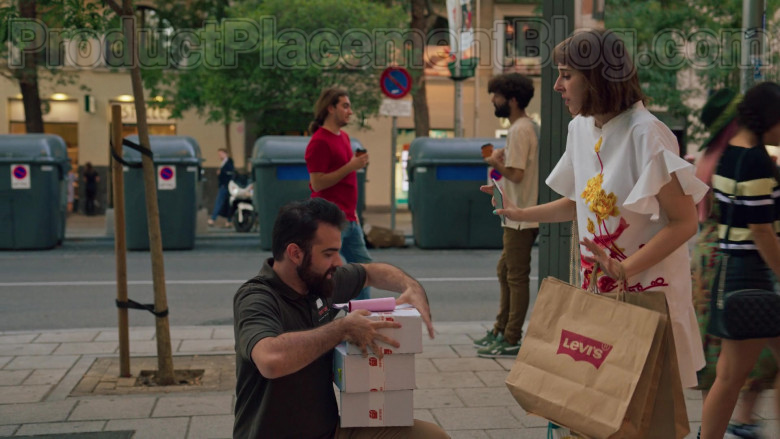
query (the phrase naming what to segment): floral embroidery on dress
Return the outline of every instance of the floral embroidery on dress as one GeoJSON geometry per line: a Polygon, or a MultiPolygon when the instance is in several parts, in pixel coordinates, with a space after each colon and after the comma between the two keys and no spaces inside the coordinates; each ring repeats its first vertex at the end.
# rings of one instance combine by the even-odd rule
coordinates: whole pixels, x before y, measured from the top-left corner
{"type": "MultiPolygon", "coordinates": [[[[600,136],[594,148],[600,167],[599,174],[589,179],[581,195],[589,209],[591,213],[595,214],[595,222],[589,217],[587,218],[586,229],[593,237],[593,241],[608,252],[610,257],[619,261],[623,261],[628,258],[623,249],[618,246],[616,242],[625,230],[630,226],[620,214],[617,197],[613,192],[607,193],[602,187],[604,179],[604,167],[600,155],[603,138],[600,136]],[[611,217],[620,218],[616,230],[608,231],[607,220],[611,217]]],[[[617,282],[600,270],[596,275],[598,289],[602,292],[609,292],[617,287],[617,282]]],[[[662,277],[652,282],[650,286],[645,287],[638,283],[634,285],[627,286],[626,291],[644,291],[651,288],[669,285],[662,277]]],[[[590,279],[593,268],[593,264],[585,262],[581,254],[581,262],[584,269],[583,282],[583,288],[587,289],[590,283],[590,279]]]]}

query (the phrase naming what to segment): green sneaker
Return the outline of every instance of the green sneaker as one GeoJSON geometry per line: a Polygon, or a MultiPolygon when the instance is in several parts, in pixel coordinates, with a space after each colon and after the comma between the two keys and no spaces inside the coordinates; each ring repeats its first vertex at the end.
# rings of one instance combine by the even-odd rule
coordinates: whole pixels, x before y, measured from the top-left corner
{"type": "Polygon", "coordinates": [[[493,334],[493,330],[488,330],[486,335],[482,338],[475,340],[473,343],[475,347],[487,347],[491,345],[496,342],[499,338],[502,339],[504,338],[500,332],[497,336],[493,334]]]}
{"type": "Polygon", "coordinates": [[[489,346],[477,350],[477,354],[479,357],[490,358],[496,358],[500,357],[505,358],[516,358],[520,348],[520,343],[512,345],[510,344],[502,338],[489,346]]]}

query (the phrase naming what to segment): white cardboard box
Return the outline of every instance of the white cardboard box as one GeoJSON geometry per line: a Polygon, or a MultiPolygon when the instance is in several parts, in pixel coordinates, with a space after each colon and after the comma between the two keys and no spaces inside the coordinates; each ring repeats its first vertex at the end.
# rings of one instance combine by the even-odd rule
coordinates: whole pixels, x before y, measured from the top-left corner
{"type": "MultiPolygon", "coordinates": [[[[401,307],[389,312],[375,312],[366,317],[373,320],[388,321],[395,321],[401,323],[402,328],[383,328],[378,330],[379,333],[392,338],[400,343],[400,347],[396,348],[385,343],[379,342],[378,344],[385,355],[392,354],[410,354],[422,352],[422,320],[418,311],[412,307],[401,307]]],[[[359,355],[363,353],[358,347],[350,343],[347,343],[347,355],[359,355]]]]}
{"type": "Polygon", "coordinates": [[[398,391],[351,393],[340,392],[341,418],[341,428],[356,427],[413,426],[413,390],[400,390],[398,391]]]}
{"type": "Polygon", "coordinates": [[[358,392],[404,390],[415,388],[415,367],[414,354],[406,354],[388,355],[380,359],[373,355],[364,358],[360,355],[347,355],[347,347],[343,344],[339,344],[334,351],[334,361],[333,366],[334,382],[341,391],[353,393],[358,392]]]}

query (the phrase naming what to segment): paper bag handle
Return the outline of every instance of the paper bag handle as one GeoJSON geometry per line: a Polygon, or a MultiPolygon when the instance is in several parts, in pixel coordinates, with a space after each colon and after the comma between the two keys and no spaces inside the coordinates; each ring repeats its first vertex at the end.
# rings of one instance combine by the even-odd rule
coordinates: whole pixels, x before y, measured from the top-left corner
{"type": "MultiPolygon", "coordinates": [[[[621,263],[621,270],[617,279],[616,280],[618,284],[617,293],[614,299],[625,303],[626,287],[627,280],[626,278],[625,271],[621,263]]],[[[595,262],[592,268],[589,279],[588,292],[596,294],[600,294],[597,283],[597,273],[600,268],[599,262],[595,262]]]]}

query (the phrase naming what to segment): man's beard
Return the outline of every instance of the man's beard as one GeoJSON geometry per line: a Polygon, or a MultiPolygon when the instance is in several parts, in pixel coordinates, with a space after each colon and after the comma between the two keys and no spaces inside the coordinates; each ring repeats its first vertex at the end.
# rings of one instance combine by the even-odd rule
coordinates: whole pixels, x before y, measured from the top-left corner
{"type": "Polygon", "coordinates": [[[506,102],[500,106],[496,105],[495,104],[495,108],[494,113],[496,117],[503,118],[508,118],[510,115],[510,108],[509,104],[506,102]]]}
{"type": "Polygon", "coordinates": [[[327,276],[335,271],[335,267],[331,268],[322,275],[317,274],[311,270],[312,261],[311,252],[306,252],[303,260],[300,266],[296,267],[296,270],[299,277],[304,283],[310,293],[323,298],[331,298],[333,291],[333,278],[328,279],[327,276]]]}

